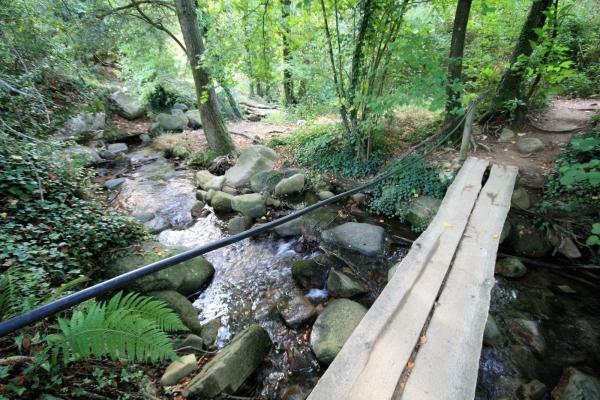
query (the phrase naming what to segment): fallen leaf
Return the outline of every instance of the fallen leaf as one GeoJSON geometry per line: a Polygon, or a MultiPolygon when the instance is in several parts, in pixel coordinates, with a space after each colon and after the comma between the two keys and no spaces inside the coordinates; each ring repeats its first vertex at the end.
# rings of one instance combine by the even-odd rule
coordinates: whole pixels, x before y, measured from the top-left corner
{"type": "Polygon", "coordinates": [[[407,365],[408,370],[409,369],[413,369],[415,365],[414,363],[415,362],[409,361],[407,365]]]}

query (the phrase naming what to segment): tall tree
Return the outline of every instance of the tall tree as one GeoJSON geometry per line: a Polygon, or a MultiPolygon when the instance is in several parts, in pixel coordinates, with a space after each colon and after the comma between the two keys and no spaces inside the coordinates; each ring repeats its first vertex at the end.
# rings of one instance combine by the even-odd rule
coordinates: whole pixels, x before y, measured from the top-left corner
{"type": "Polygon", "coordinates": [[[282,49],[284,65],[283,74],[283,85],[286,105],[292,105],[296,104],[296,99],[294,93],[294,88],[292,74],[290,67],[291,56],[290,45],[291,28],[289,22],[291,4],[291,0],[281,0],[282,12],[282,49]]]}
{"type": "Polygon", "coordinates": [[[222,118],[219,111],[216,95],[209,72],[201,63],[202,55],[205,49],[199,25],[193,0],[175,0],[177,15],[185,44],[187,56],[191,66],[199,107],[200,116],[202,121],[203,127],[210,149],[220,154],[227,154],[234,151],[235,147],[222,118]]]}
{"type": "Polygon", "coordinates": [[[520,34],[512,54],[509,67],[504,74],[499,84],[494,98],[489,116],[500,113],[505,105],[507,101],[514,99],[521,101],[525,98],[523,81],[525,71],[522,64],[522,57],[530,57],[533,51],[533,46],[538,40],[537,30],[543,28],[546,21],[547,12],[553,0],[534,0],[520,34]]]}
{"type": "Polygon", "coordinates": [[[473,0],[459,0],[457,4],[454,21],[451,43],[448,70],[448,81],[446,87],[447,100],[446,105],[446,112],[444,124],[444,129],[449,130],[457,119],[455,111],[461,107],[462,81],[462,68],[466,33],[472,1],[473,0]]]}

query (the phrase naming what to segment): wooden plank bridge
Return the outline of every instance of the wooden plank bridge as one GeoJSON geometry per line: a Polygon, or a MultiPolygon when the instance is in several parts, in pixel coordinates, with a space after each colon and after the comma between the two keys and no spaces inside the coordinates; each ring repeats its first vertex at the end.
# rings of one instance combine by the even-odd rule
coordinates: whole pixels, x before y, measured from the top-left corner
{"type": "Polygon", "coordinates": [[[472,157],[467,159],[448,191],[437,214],[425,232],[416,240],[407,256],[391,270],[389,282],[362,320],[310,395],[308,400],[377,400],[392,399],[415,400],[466,400],[474,398],[483,333],[488,314],[496,255],[503,226],[510,207],[512,193],[518,171],[516,167],[492,165],[483,186],[489,162],[472,157]]]}

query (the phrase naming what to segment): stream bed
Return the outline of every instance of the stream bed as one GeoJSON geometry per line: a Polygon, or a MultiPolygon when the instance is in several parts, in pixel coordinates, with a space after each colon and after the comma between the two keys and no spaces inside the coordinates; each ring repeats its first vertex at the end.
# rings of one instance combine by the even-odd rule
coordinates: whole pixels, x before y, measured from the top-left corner
{"type": "MultiPolygon", "coordinates": [[[[316,383],[322,371],[310,347],[310,326],[293,330],[285,325],[278,311],[281,302],[295,296],[306,296],[320,311],[329,297],[326,290],[303,290],[296,285],[291,273],[291,266],[294,261],[313,257],[322,251],[301,238],[280,238],[272,233],[248,239],[206,254],[215,269],[214,279],[203,292],[191,299],[198,311],[201,323],[219,320],[217,347],[224,347],[236,333],[256,321],[267,331],[273,343],[273,347],[264,363],[238,392],[244,396],[258,396],[265,399],[304,399],[316,383]]],[[[476,399],[521,398],[522,385],[536,379],[547,385],[548,391],[542,399],[549,399],[549,391],[557,384],[565,367],[575,366],[585,372],[598,374],[599,368],[600,298],[592,288],[556,273],[541,269],[531,269],[524,278],[512,281],[498,276],[492,295],[491,314],[497,322],[498,332],[494,346],[484,346],[481,357],[476,399]]],[[[112,207],[130,214],[158,233],[158,240],[167,246],[192,248],[227,236],[223,221],[207,207],[200,218],[192,218],[190,211],[196,202],[192,171],[176,168],[159,153],[149,148],[142,148],[128,154],[136,167],[124,175],[126,180],[117,191],[112,191],[109,197],[112,207]]],[[[372,295],[364,301],[368,307],[385,284],[387,268],[397,262],[406,254],[407,248],[396,244],[386,243],[386,260],[367,266],[364,278],[372,295]]],[[[336,218],[337,208],[330,213],[336,218]]]]}

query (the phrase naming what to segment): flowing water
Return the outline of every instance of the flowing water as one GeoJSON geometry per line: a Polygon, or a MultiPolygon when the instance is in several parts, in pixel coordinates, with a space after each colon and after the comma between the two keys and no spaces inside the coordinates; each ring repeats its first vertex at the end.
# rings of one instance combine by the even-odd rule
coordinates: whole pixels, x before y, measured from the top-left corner
{"type": "MultiPolygon", "coordinates": [[[[265,363],[241,390],[241,394],[269,398],[301,398],[311,390],[322,371],[309,346],[310,327],[294,330],[287,328],[276,309],[281,302],[293,296],[305,296],[315,304],[323,304],[328,296],[326,289],[300,290],[291,277],[292,261],[315,256],[318,252],[306,245],[301,238],[285,240],[269,234],[242,241],[205,255],[216,269],[212,283],[194,300],[201,322],[219,319],[218,347],[223,347],[237,332],[256,321],[267,330],[274,345],[265,363]]],[[[577,365],[587,371],[598,371],[598,359],[600,323],[600,300],[594,291],[587,286],[546,271],[533,269],[521,281],[498,278],[493,290],[491,311],[505,337],[501,343],[492,347],[483,346],[476,399],[514,398],[514,393],[520,384],[535,378],[547,384],[550,388],[556,384],[564,366],[577,365]],[[532,320],[539,324],[546,346],[543,354],[534,354],[512,334],[509,323],[512,318],[532,320]],[[553,289],[567,284],[576,292],[568,294],[553,289]]],[[[168,246],[192,247],[225,237],[223,222],[208,209],[206,215],[194,221],[189,212],[196,201],[192,172],[185,170],[177,170],[159,154],[149,149],[142,149],[129,154],[137,165],[111,202],[113,207],[123,210],[161,231],[158,235],[159,241],[168,246]]],[[[386,268],[403,257],[407,251],[404,247],[389,248],[386,265],[370,266],[361,270],[374,294],[367,302],[372,302],[384,285],[386,268]]],[[[401,227],[390,226],[390,231],[401,227]]],[[[333,210],[334,219],[338,210],[333,210]]]]}

